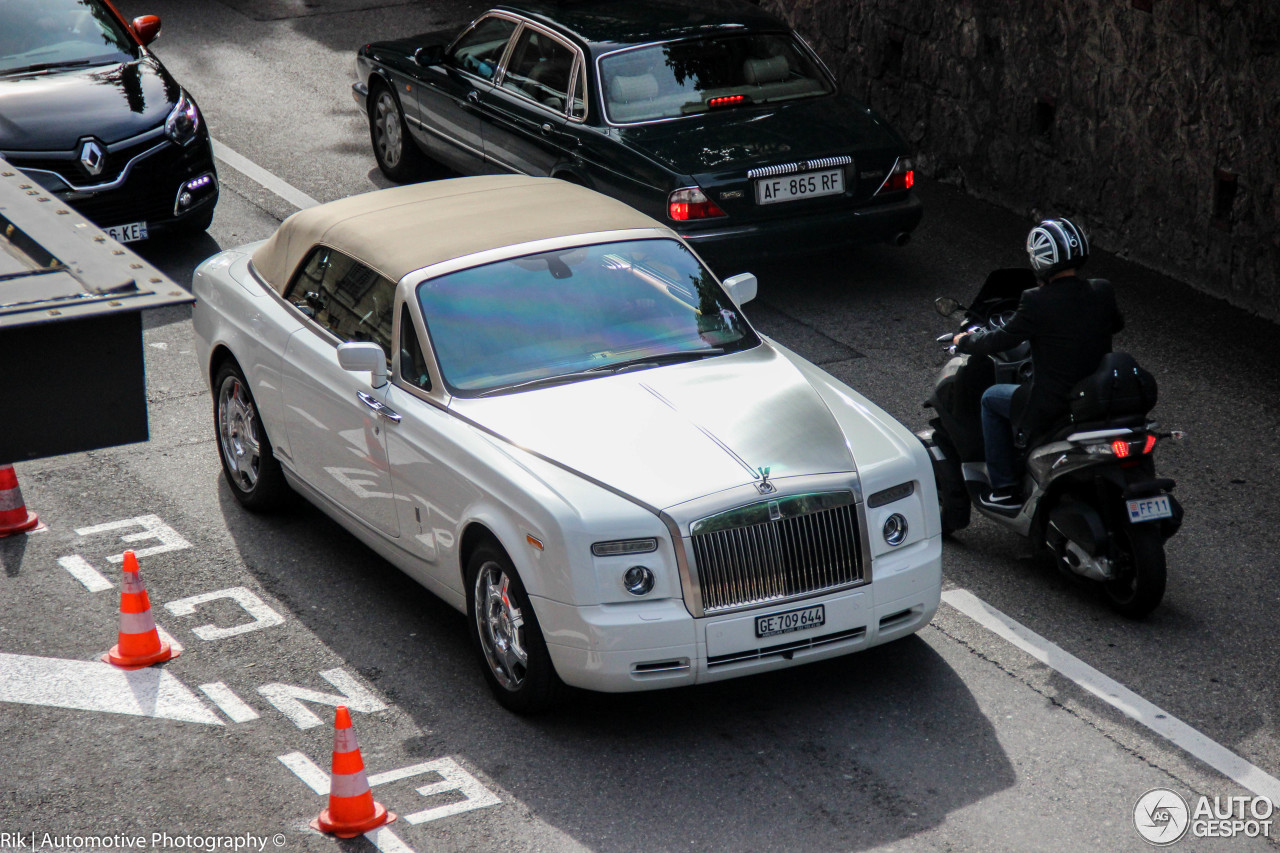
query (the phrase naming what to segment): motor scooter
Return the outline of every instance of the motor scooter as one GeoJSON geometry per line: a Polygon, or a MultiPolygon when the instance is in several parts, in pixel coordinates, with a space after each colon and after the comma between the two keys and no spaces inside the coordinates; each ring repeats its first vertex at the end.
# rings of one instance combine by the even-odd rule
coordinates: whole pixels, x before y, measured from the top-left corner
{"type": "Polygon", "coordinates": [[[1062,571],[1095,583],[1109,607],[1129,618],[1142,618],[1160,604],[1166,585],[1165,542],[1178,531],[1184,511],[1173,494],[1174,480],[1156,477],[1153,451],[1162,440],[1184,437],[1180,431],[1163,431],[1149,416],[1156,399],[1155,379],[1125,353],[1109,353],[1096,373],[1074,386],[1069,413],[1037,435],[1026,437],[1021,452],[1025,504],[1013,515],[984,507],[977,498],[988,486],[980,411],[982,393],[993,383],[1028,383],[1034,378],[1029,343],[987,357],[956,353],[951,341],[956,333],[977,328],[999,329],[1015,314],[1021,292],[1037,283],[1030,269],[1005,269],[992,272],[968,308],[946,296],[935,300],[935,309],[944,316],[963,315],[959,329],[936,339],[955,355],[942,367],[925,406],[934,412],[927,429],[917,433],[932,456],[944,535],[968,526],[973,508],[997,524],[1029,539],[1036,550],[1048,548],[1062,571]]]}

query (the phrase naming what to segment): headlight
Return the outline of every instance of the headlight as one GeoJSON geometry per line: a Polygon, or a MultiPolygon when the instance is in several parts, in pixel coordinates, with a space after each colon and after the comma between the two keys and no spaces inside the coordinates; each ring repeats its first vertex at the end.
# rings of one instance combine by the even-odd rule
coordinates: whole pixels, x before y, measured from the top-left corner
{"type": "Polygon", "coordinates": [[[200,125],[200,115],[195,103],[184,91],[178,103],[171,112],[165,122],[165,133],[172,140],[181,145],[185,145],[195,138],[200,125]]]}
{"type": "Polygon", "coordinates": [[[891,546],[897,546],[903,543],[906,539],[908,531],[908,523],[905,517],[898,513],[894,513],[885,520],[882,531],[885,542],[891,546]]]}
{"type": "Polygon", "coordinates": [[[631,566],[623,575],[623,584],[627,591],[633,595],[640,596],[647,595],[654,587],[656,578],[652,570],[645,566],[631,566]]]}

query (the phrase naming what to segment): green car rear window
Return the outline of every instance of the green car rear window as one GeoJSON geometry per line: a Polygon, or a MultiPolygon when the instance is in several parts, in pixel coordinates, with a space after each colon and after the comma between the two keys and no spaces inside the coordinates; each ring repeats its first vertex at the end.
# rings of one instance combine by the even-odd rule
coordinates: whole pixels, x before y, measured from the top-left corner
{"type": "Polygon", "coordinates": [[[821,96],[833,91],[829,81],[809,55],[790,34],[745,34],[674,42],[626,50],[603,57],[599,62],[606,111],[610,121],[619,124],[676,118],[721,109],[821,96]]]}

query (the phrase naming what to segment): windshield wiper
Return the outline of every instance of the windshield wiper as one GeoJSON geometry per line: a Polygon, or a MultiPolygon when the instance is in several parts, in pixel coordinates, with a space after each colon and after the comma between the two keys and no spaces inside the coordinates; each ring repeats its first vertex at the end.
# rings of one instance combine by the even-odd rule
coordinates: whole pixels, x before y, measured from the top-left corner
{"type": "Polygon", "coordinates": [[[717,347],[699,350],[654,354],[640,357],[592,369],[600,372],[619,373],[636,367],[653,366],[669,363],[677,363],[681,361],[690,361],[723,354],[727,351],[723,348],[717,347]]]}
{"type": "Polygon", "coordinates": [[[40,72],[64,68],[86,66],[91,64],[91,60],[83,59],[42,63],[1,71],[0,75],[7,76],[40,72]]]}
{"type": "Polygon", "coordinates": [[[543,386],[565,383],[617,373],[643,366],[656,366],[661,364],[695,360],[725,353],[724,348],[710,348],[701,350],[654,354],[616,363],[607,364],[562,374],[534,379],[490,389],[478,393],[476,397],[483,397],[543,386]]]}

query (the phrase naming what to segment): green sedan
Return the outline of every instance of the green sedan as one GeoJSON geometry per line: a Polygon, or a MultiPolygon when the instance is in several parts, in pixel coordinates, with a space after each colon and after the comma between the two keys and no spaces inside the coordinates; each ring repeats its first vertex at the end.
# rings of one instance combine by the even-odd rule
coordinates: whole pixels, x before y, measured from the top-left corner
{"type": "Polygon", "coordinates": [[[619,199],[666,223],[708,257],[770,254],[880,242],[904,245],[922,217],[922,206],[912,191],[914,170],[903,138],[869,107],[840,91],[832,74],[804,41],[783,23],[752,6],[718,2],[708,9],[624,0],[587,0],[570,4],[526,3],[494,7],[459,32],[438,32],[364,45],[358,53],[353,96],[368,118],[372,145],[380,169],[401,183],[426,177],[434,163],[464,174],[525,174],[573,181],[619,199]]]}

